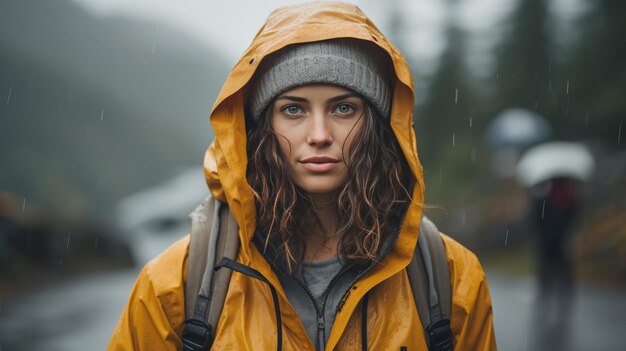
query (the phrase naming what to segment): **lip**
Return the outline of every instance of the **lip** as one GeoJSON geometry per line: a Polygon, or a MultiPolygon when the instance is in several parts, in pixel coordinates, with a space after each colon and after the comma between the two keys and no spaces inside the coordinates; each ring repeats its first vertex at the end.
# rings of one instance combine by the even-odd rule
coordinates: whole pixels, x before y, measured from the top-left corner
{"type": "Polygon", "coordinates": [[[329,171],[333,169],[341,162],[337,159],[329,156],[312,156],[299,160],[299,163],[306,169],[313,172],[325,172],[329,171]]]}
{"type": "Polygon", "coordinates": [[[299,162],[304,163],[338,163],[339,161],[338,159],[328,156],[312,156],[300,160],[299,162]]]}

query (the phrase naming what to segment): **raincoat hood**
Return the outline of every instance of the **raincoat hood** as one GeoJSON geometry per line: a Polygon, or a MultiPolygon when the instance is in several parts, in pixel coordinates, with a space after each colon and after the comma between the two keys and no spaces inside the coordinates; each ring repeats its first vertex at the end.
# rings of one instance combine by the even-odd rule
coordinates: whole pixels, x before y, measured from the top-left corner
{"type": "Polygon", "coordinates": [[[408,210],[405,222],[390,258],[396,263],[397,272],[408,264],[416,242],[424,194],[423,171],[417,155],[412,113],[413,105],[413,83],[407,63],[402,55],[381,33],[359,8],[354,5],[343,3],[321,3],[317,2],[283,7],[272,12],[247,49],[231,71],[213,107],[210,119],[216,137],[205,154],[204,169],[206,180],[213,196],[228,203],[230,209],[239,224],[242,243],[240,257],[243,263],[269,274],[270,270],[262,261],[250,244],[256,225],[256,214],[253,193],[246,179],[247,156],[246,151],[245,101],[244,97],[247,87],[257,68],[264,58],[288,45],[341,38],[351,38],[363,40],[379,46],[388,54],[393,64],[393,76],[391,80],[393,91],[390,121],[393,130],[415,179],[415,184],[412,196],[414,201],[408,210]]]}

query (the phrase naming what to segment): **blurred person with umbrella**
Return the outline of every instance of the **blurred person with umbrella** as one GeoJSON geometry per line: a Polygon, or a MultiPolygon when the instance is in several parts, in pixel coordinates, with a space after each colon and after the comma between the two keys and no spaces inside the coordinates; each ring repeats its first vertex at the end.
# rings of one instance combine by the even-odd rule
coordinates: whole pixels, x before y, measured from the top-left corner
{"type": "Polygon", "coordinates": [[[571,255],[569,247],[571,235],[574,230],[575,221],[579,214],[581,205],[580,185],[591,177],[594,167],[594,160],[586,147],[579,143],[554,141],[541,144],[528,149],[522,156],[517,167],[516,174],[518,179],[529,191],[530,198],[529,221],[534,230],[533,240],[537,262],[538,290],[535,328],[539,328],[540,345],[551,348],[564,346],[569,318],[575,286],[571,255]]]}

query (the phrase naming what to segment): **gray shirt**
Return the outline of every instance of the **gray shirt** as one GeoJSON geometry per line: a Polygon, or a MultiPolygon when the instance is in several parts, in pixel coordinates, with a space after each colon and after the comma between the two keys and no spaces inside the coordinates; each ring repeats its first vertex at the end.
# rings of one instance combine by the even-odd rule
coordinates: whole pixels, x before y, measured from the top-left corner
{"type": "Polygon", "coordinates": [[[300,317],[310,339],[318,351],[324,349],[340,302],[361,271],[350,269],[342,269],[346,263],[337,257],[333,259],[303,264],[302,272],[296,277],[291,277],[287,275],[278,275],[290,302],[300,317]]]}
{"type": "Polygon", "coordinates": [[[303,263],[300,278],[314,298],[318,309],[322,310],[323,299],[323,295],[332,279],[338,274],[343,266],[343,264],[339,257],[335,257],[329,259],[313,262],[307,262],[303,263]]]}

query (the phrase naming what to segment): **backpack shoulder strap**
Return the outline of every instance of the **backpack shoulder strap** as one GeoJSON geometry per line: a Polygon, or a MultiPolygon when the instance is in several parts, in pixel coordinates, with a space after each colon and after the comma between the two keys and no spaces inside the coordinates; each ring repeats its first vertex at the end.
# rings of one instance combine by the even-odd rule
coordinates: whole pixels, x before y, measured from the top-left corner
{"type": "Polygon", "coordinates": [[[450,328],[451,297],[450,274],[444,245],[440,233],[434,224],[424,216],[421,222],[418,243],[412,260],[407,269],[415,301],[430,351],[442,351],[453,350],[452,335],[450,328]]]}
{"type": "Polygon", "coordinates": [[[214,265],[224,257],[235,259],[239,246],[238,225],[225,204],[209,196],[189,216],[191,224],[188,264],[188,273],[185,285],[185,311],[186,319],[183,334],[183,350],[192,351],[209,350],[213,342],[214,331],[222,311],[232,271],[227,269],[214,272],[214,265]]]}

